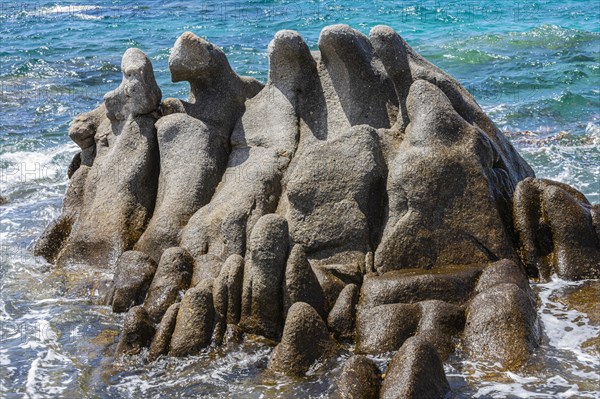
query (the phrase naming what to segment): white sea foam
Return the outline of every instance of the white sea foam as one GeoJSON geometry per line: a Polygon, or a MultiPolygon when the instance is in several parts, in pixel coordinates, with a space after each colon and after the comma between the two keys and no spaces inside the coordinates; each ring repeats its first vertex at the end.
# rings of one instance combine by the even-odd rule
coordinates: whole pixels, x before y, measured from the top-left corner
{"type": "Polygon", "coordinates": [[[56,5],[52,7],[47,7],[41,8],[37,10],[28,12],[29,15],[36,16],[43,15],[60,14],[64,14],[68,13],[71,14],[76,13],[80,13],[84,11],[96,10],[101,8],[100,6],[88,5],[56,5]]]}
{"type": "MultiPolygon", "coordinates": [[[[63,176],[65,167],[64,162],[57,162],[57,158],[73,154],[77,151],[77,147],[74,143],[70,143],[45,150],[37,151],[24,151],[8,152],[0,155],[0,161],[4,161],[6,166],[0,167],[0,192],[8,191],[15,186],[20,185],[24,183],[43,180],[50,181],[56,180],[56,176],[63,176]]],[[[63,184],[65,179],[62,178],[56,183],[63,184]]]]}
{"type": "Polygon", "coordinates": [[[103,18],[102,16],[97,16],[80,13],[76,13],[72,15],[75,17],[84,20],[99,20],[103,18]]]}
{"type": "Polygon", "coordinates": [[[65,365],[72,365],[72,361],[67,357],[58,353],[51,349],[48,350],[32,361],[29,369],[25,386],[26,394],[30,398],[62,397],[72,379],[61,374],[59,370],[52,370],[65,365]]]}

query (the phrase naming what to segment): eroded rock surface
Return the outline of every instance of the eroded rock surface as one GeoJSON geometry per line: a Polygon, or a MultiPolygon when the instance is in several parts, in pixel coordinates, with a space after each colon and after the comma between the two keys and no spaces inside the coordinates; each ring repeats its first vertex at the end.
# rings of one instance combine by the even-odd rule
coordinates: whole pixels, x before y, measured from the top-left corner
{"type": "MultiPolygon", "coordinates": [[[[61,216],[48,227],[36,244],[33,252],[65,268],[82,265],[115,272],[110,303],[115,311],[128,311],[117,354],[138,354],[148,346],[148,361],[163,355],[187,356],[244,336],[261,335],[276,343],[268,368],[300,377],[319,359],[329,361],[338,345],[354,344],[356,352],[393,355],[380,397],[442,397],[450,392],[441,365],[461,340],[467,356],[513,369],[525,364],[538,346],[541,335],[534,296],[527,277],[580,279],[600,277],[600,205],[591,205],[582,193],[562,183],[533,178],[535,174],[471,96],[455,79],[421,57],[391,27],[377,26],[367,36],[343,24],[324,28],[313,52],[296,31],[279,31],[268,46],[269,74],[266,84],[235,74],[221,48],[187,31],[176,41],[168,63],[173,82],[189,81],[189,99],[163,99],[149,59],[137,48],[123,54],[121,86],[106,95],[102,106],[76,117],[68,133],[80,149],[68,169],[69,183],[61,216]]],[[[380,373],[368,359],[359,355],[351,357],[340,376],[342,397],[376,397],[380,373]]]]}

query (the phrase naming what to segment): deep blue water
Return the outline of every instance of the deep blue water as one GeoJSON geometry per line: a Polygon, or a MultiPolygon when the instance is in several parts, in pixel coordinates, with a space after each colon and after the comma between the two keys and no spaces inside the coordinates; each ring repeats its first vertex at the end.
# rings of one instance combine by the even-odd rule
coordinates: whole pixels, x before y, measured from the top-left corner
{"type": "MultiPolygon", "coordinates": [[[[150,56],[164,97],[187,97],[187,83],[171,84],[168,65],[169,50],[178,36],[188,29],[223,48],[236,72],[265,81],[267,74],[267,44],[279,29],[296,29],[314,50],[322,27],[343,22],[366,33],[377,24],[389,24],[424,56],[454,76],[468,88],[501,129],[511,133],[512,140],[539,175],[569,183],[585,193],[592,202],[600,202],[600,0],[520,1],[328,1],[90,1],[73,1],[2,1],[0,7],[0,193],[10,201],[0,209],[0,397],[52,397],[161,395],[179,385],[181,394],[217,396],[216,391],[239,397],[303,396],[322,393],[327,379],[319,374],[296,391],[259,376],[255,366],[266,356],[262,348],[248,348],[213,363],[167,363],[163,369],[128,366],[102,377],[91,371],[112,360],[94,338],[115,330],[122,321],[116,316],[81,299],[56,299],[60,290],[45,283],[49,266],[29,255],[28,246],[58,212],[67,182],[65,170],[76,149],[66,135],[71,118],[93,108],[120,82],[120,57],[128,47],[138,47],[150,56]]],[[[468,394],[504,397],[521,393],[566,392],[575,384],[578,395],[600,395],[600,389],[584,388],[586,380],[598,378],[579,357],[576,340],[556,356],[556,364],[567,363],[569,372],[556,367],[562,380],[543,374],[535,381],[517,381],[515,390],[505,381],[466,387],[460,378],[453,382],[468,394]]]]}

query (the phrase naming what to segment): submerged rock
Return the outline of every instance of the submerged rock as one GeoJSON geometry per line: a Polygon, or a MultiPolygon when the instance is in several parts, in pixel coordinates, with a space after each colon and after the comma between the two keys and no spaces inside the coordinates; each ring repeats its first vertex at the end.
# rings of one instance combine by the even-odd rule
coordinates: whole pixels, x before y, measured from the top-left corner
{"type": "Polygon", "coordinates": [[[154,335],[155,329],[145,309],[141,306],[135,306],[129,310],[126,316],[122,332],[116,351],[116,355],[134,355],[139,354],[142,348],[149,346],[154,335]]]}
{"type": "Polygon", "coordinates": [[[296,302],[289,308],[281,341],[275,348],[269,361],[269,369],[292,375],[303,375],[315,361],[332,349],[333,343],[330,338],[325,323],[313,307],[303,302],[296,302]]]}
{"type": "Polygon", "coordinates": [[[198,286],[188,290],[183,298],[177,314],[175,326],[172,335],[169,354],[177,356],[195,355],[202,349],[210,344],[214,326],[214,312],[212,292],[212,281],[206,279],[198,286]]]}
{"type": "Polygon", "coordinates": [[[157,268],[156,263],[149,257],[143,253],[135,251],[126,251],[119,258],[116,265],[116,271],[111,292],[109,297],[108,302],[112,307],[113,312],[125,312],[134,305],[141,305],[144,301],[148,289],[151,283],[157,268]]]}
{"type": "Polygon", "coordinates": [[[469,305],[466,312],[466,320],[463,343],[466,350],[472,358],[491,362],[498,361],[504,368],[513,370],[523,366],[529,359],[534,350],[539,346],[541,335],[541,328],[534,305],[529,295],[515,284],[511,283],[503,283],[494,286],[476,296],[469,305]]]}
{"type": "Polygon", "coordinates": [[[413,337],[406,341],[390,362],[382,385],[380,398],[385,399],[444,399],[450,392],[450,387],[445,375],[442,363],[434,347],[425,340],[419,337],[413,337]]]}
{"type": "Polygon", "coordinates": [[[337,396],[341,399],[373,399],[377,398],[380,384],[379,377],[379,371],[377,367],[371,360],[364,356],[354,355],[347,360],[344,364],[340,375],[337,380],[337,396]]]}
{"type": "Polygon", "coordinates": [[[600,238],[598,234],[599,224],[596,205],[595,209],[580,192],[565,184],[544,179],[525,179],[518,184],[514,199],[514,208],[515,226],[519,236],[521,253],[529,274],[535,277],[539,276],[548,280],[554,273],[562,278],[576,280],[590,278],[600,278],[600,238]]]}

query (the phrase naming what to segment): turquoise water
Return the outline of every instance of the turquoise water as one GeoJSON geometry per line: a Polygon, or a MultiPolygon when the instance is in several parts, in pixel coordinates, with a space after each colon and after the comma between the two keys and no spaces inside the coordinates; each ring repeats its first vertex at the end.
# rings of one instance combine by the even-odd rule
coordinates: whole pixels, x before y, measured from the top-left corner
{"type": "MultiPolygon", "coordinates": [[[[222,47],[237,73],[267,79],[267,43],[279,29],[297,29],[314,50],[321,28],[334,23],[346,23],[366,33],[377,24],[389,24],[424,56],[457,78],[465,85],[536,170],[537,175],[567,182],[585,193],[592,202],[600,202],[600,1],[526,1],[316,1],[303,3],[288,1],[80,1],[0,2],[0,194],[8,198],[8,204],[0,207],[0,397],[134,397],[143,392],[148,398],[178,392],[180,396],[233,397],[325,397],[332,369],[318,368],[301,384],[264,375],[261,371],[269,351],[259,344],[248,344],[224,354],[212,353],[183,361],[165,361],[157,365],[113,364],[110,343],[123,320],[77,295],[63,295],[63,287],[47,282],[52,268],[29,254],[28,248],[49,221],[58,214],[67,183],[66,168],[76,149],[66,135],[71,118],[98,105],[104,93],[118,86],[120,57],[128,47],[138,47],[149,55],[165,97],[187,97],[187,83],[171,84],[167,65],[170,47],[182,32],[189,30],[222,47]]],[[[458,359],[448,369],[454,389],[465,397],[551,397],[562,396],[600,397],[600,388],[586,383],[599,378],[594,361],[587,358],[578,339],[557,340],[555,325],[579,329],[579,336],[598,335],[599,329],[551,301],[570,285],[559,281],[537,288],[545,293],[549,339],[544,351],[554,360],[548,370],[529,377],[468,378],[483,372],[480,365],[470,365],[458,359]],[[563,316],[569,313],[577,322],[563,316]]]]}

